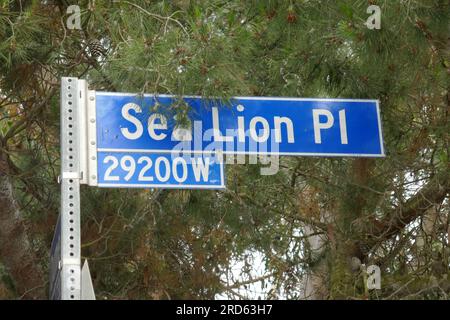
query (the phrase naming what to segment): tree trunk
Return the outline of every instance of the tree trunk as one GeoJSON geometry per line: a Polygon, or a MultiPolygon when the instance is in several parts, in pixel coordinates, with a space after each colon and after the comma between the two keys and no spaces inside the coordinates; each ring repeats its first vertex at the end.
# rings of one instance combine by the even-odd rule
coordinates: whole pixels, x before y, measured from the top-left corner
{"type": "Polygon", "coordinates": [[[327,295],[326,276],[328,272],[327,267],[326,261],[323,257],[324,248],[325,240],[322,235],[311,235],[314,233],[314,229],[310,228],[309,226],[305,226],[305,234],[309,235],[308,238],[309,249],[311,250],[311,258],[316,261],[309,271],[307,271],[307,274],[303,283],[303,298],[307,300],[321,300],[325,299],[327,295]]]}
{"type": "MultiPolygon", "coordinates": [[[[328,240],[331,246],[333,242],[332,236],[323,234],[315,234],[315,229],[305,224],[304,229],[305,235],[308,236],[307,240],[309,247],[312,262],[311,269],[307,271],[303,284],[302,298],[308,300],[323,300],[328,298],[329,294],[328,282],[329,268],[327,261],[326,248],[328,240]]],[[[330,221],[331,215],[328,213],[320,212],[321,222],[324,222],[331,226],[330,221]]]]}
{"type": "Polygon", "coordinates": [[[20,216],[20,212],[13,196],[13,190],[11,182],[8,176],[2,170],[0,173],[0,260],[7,270],[14,282],[15,294],[18,299],[43,299],[46,297],[45,284],[45,277],[40,266],[37,261],[35,254],[28,238],[26,227],[24,221],[20,216]]]}

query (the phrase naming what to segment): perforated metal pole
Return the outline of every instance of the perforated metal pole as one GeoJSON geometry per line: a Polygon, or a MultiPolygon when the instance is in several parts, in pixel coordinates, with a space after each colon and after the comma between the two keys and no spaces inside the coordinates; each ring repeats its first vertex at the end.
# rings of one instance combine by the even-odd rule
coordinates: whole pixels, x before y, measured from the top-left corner
{"type": "Polygon", "coordinates": [[[80,180],[82,176],[80,165],[81,144],[83,139],[80,123],[80,114],[84,114],[79,110],[86,99],[86,85],[84,81],[80,81],[76,78],[70,78],[64,77],[61,81],[61,172],[60,180],[61,186],[61,206],[60,219],[61,249],[61,259],[59,264],[60,272],[60,284],[61,292],[60,299],[65,300],[79,300],[81,297],[81,278],[80,235],[80,180]]]}

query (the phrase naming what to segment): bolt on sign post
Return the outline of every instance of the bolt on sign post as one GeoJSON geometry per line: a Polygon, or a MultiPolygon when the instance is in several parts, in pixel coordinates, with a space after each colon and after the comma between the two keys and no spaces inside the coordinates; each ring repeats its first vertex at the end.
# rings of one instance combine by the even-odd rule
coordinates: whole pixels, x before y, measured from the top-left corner
{"type": "Polygon", "coordinates": [[[303,98],[254,97],[236,97],[227,101],[191,96],[178,97],[169,95],[99,92],[88,90],[86,81],[75,78],[61,78],[61,210],[51,250],[50,285],[50,298],[55,299],[76,299],[94,297],[92,285],[81,285],[91,282],[82,278],[90,272],[87,264],[81,273],[80,242],[80,184],[109,188],[167,188],[190,189],[224,189],[225,184],[223,155],[268,155],[358,157],[385,157],[378,100],[303,98]],[[189,108],[176,108],[178,104],[189,108]]]}

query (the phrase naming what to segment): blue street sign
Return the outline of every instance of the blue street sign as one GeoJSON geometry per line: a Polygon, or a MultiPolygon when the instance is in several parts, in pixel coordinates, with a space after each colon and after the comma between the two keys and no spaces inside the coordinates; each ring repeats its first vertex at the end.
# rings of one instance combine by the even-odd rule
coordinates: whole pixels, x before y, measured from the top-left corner
{"type": "Polygon", "coordinates": [[[98,187],[125,187],[129,188],[136,187],[159,188],[220,189],[225,188],[224,181],[223,163],[219,159],[212,155],[163,153],[127,152],[97,152],[98,160],[98,187]]]}
{"type": "Polygon", "coordinates": [[[384,157],[379,105],[377,100],[288,98],[260,97],[239,97],[231,99],[228,103],[196,97],[185,97],[181,99],[166,95],[142,95],[118,93],[96,92],[97,142],[98,150],[102,152],[169,152],[175,150],[203,152],[214,152],[221,149],[224,154],[255,154],[323,156],[384,157]],[[180,121],[183,117],[183,110],[187,110],[185,121],[180,121]]]}

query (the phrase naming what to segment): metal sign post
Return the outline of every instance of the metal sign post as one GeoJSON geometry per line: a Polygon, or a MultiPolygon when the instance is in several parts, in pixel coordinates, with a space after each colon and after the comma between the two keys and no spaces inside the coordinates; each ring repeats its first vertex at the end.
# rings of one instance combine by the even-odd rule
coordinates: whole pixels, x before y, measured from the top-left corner
{"type": "Polygon", "coordinates": [[[59,227],[56,231],[52,247],[59,248],[59,252],[55,249],[51,264],[52,276],[50,287],[50,295],[51,299],[74,300],[79,300],[81,296],[81,272],[80,239],[80,180],[83,174],[80,170],[80,158],[84,138],[81,134],[81,124],[84,120],[79,117],[84,114],[81,110],[85,102],[86,82],[75,78],[61,78],[61,117],[60,121],[61,127],[60,131],[61,157],[61,173],[60,177],[61,193],[61,203],[59,227]]]}

